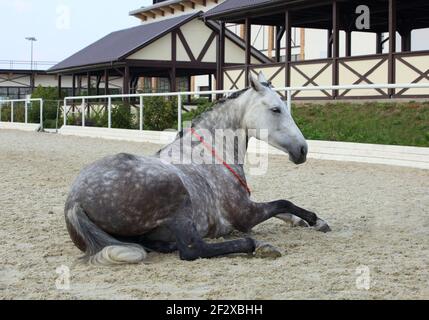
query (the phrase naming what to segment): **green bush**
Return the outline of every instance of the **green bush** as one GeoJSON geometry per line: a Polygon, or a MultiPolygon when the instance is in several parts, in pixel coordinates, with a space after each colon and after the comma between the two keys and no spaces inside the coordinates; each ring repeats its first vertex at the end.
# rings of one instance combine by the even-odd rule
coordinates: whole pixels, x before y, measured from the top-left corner
{"type": "MultiPolygon", "coordinates": [[[[130,129],[134,129],[136,128],[135,123],[135,116],[131,111],[131,107],[124,104],[125,103],[121,103],[119,104],[115,104],[115,105],[112,109],[111,119],[112,121],[112,128],[130,129]]],[[[106,115],[101,117],[102,121],[107,124],[107,112],[106,115]]]]}
{"type": "MultiPolygon", "coordinates": [[[[44,127],[49,129],[56,128],[57,115],[59,102],[58,99],[58,89],[55,87],[46,87],[38,86],[33,92],[31,98],[34,99],[39,99],[39,98],[44,100],[43,111],[43,119],[44,127]]],[[[29,122],[34,123],[40,123],[40,106],[38,102],[33,102],[30,107],[28,116],[29,122]]],[[[58,125],[61,126],[63,114],[59,113],[58,125]]]]}
{"type": "Polygon", "coordinates": [[[162,97],[151,97],[149,98],[144,98],[144,126],[145,130],[162,131],[168,129],[177,129],[177,100],[175,97],[174,99],[162,97]]]}

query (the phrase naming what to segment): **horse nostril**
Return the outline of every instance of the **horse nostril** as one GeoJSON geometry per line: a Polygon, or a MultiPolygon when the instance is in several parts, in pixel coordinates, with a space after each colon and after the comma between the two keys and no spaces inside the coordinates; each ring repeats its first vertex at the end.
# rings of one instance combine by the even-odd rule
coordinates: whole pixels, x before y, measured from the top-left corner
{"type": "Polygon", "coordinates": [[[306,147],[302,147],[301,150],[301,155],[306,156],[308,151],[306,147]]]}

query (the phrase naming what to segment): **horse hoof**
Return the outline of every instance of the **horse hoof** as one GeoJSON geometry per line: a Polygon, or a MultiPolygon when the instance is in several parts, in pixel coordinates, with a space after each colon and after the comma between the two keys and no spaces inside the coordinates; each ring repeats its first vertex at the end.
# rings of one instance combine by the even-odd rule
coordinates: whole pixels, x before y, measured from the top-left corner
{"type": "Polygon", "coordinates": [[[262,243],[257,246],[254,255],[256,258],[269,259],[275,259],[279,258],[283,255],[282,254],[278,249],[271,245],[266,243],[262,243]]]}
{"type": "Polygon", "coordinates": [[[316,224],[314,228],[315,230],[320,232],[327,233],[331,232],[332,230],[326,221],[319,219],[316,224]]]}

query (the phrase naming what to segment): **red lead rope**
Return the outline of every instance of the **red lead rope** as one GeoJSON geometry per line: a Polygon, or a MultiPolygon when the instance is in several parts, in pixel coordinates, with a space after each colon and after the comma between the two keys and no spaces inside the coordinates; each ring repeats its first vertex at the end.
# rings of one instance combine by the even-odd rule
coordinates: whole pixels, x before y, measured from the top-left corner
{"type": "Polygon", "coordinates": [[[236,178],[239,182],[246,190],[249,194],[250,196],[251,192],[251,191],[248,185],[233,168],[228,164],[220,157],[217,154],[215,149],[211,146],[205,142],[205,140],[196,132],[194,128],[191,128],[191,131],[194,136],[201,142],[208,151],[212,153],[212,154],[217,160],[223,164],[223,166],[227,168],[236,178]]]}

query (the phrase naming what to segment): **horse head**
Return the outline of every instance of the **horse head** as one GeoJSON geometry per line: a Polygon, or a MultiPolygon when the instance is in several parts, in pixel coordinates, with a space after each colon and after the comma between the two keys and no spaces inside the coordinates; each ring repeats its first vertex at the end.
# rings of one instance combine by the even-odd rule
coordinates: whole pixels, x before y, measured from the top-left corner
{"type": "Polygon", "coordinates": [[[289,154],[290,160],[296,164],[301,164],[306,162],[308,150],[308,145],[302,133],[296,124],[289,109],[284,101],[283,102],[278,93],[273,90],[261,71],[257,79],[249,74],[250,89],[247,94],[245,114],[243,118],[243,126],[255,134],[254,138],[264,141],[276,148],[289,154]],[[260,133],[267,129],[268,135],[260,133]]]}

